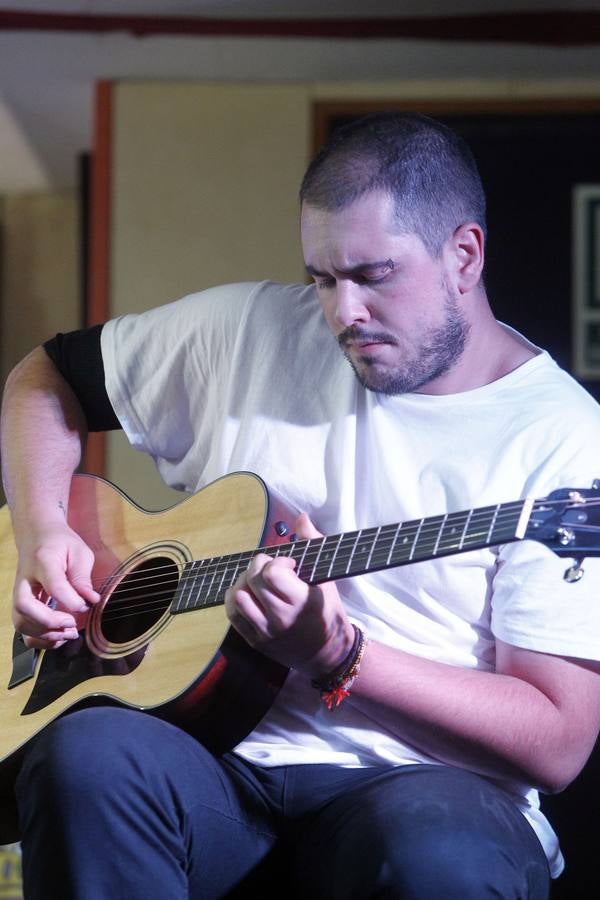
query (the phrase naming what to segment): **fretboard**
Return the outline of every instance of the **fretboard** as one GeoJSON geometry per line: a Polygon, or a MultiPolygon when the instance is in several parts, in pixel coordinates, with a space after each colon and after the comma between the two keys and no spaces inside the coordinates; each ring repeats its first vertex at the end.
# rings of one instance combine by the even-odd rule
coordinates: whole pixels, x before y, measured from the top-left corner
{"type": "Polygon", "coordinates": [[[323,537],[296,541],[234,554],[193,561],[185,565],[171,608],[173,614],[223,604],[225,592],[248,566],[252,558],[259,553],[293,558],[296,562],[296,572],[302,580],[310,584],[318,584],[436,558],[498,545],[523,538],[531,510],[531,501],[518,501],[323,537]]]}

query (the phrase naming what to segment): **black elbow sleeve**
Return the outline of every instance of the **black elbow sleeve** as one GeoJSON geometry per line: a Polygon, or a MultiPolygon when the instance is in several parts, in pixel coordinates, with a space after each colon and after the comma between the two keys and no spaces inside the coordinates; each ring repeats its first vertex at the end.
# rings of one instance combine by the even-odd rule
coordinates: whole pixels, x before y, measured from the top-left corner
{"type": "Polygon", "coordinates": [[[88,328],[57,335],[43,344],[44,350],[73,390],[81,405],[90,431],[103,431],[122,428],[107,395],[105,383],[105,373],[101,350],[100,337],[103,325],[98,325],[88,328]]]}

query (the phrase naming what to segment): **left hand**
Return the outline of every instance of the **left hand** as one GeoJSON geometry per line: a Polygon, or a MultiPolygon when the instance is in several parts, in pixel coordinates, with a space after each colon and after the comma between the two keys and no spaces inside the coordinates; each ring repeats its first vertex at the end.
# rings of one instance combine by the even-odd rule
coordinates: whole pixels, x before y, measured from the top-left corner
{"type": "MultiPolygon", "coordinates": [[[[294,573],[295,561],[288,557],[272,557],[259,553],[251,562],[248,568],[226,592],[225,605],[231,624],[251,646],[285,666],[299,670],[312,679],[321,679],[336,669],[349,653],[354,641],[354,632],[334,582],[315,586],[307,585],[294,573]]],[[[305,513],[295,522],[295,530],[299,539],[317,538],[321,536],[305,513]]]]}

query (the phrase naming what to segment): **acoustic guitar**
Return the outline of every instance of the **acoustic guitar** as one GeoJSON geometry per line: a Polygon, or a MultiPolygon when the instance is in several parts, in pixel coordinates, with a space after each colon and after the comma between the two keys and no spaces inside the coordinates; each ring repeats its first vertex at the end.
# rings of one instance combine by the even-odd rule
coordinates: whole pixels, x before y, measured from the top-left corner
{"type": "Polygon", "coordinates": [[[288,511],[254,474],[241,472],[223,477],[177,505],[159,512],[144,511],[111,483],[96,476],[78,475],[73,478],[67,520],[96,554],[92,580],[101,595],[78,639],[49,652],[28,649],[11,625],[10,607],[17,557],[7,508],[0,510],[0,540],[3,550],[0,568],[0,588],[5,611],[0,620],[0,842],[9,843],[19,838],[11,790],[25,750],[45,726],[63,714],[85,706],[113,704],[143,710],[180,725],[218,754],[235,745],[253,729],[271,705],[288,671],[251,648],[228,625],[223,605],[225,591],[246,568],[258,549],[272,556],[285,555],[294,558],[298,575],[307,583],[316,584],[524,539],[541,541],[559,555],[573,558],[565,573],[566,580],[578,580],[584,556],[600,554],[600,480],[589,489],[561,489],[540,500],[523,500],[307,540],[295,540],[288,511]]]}

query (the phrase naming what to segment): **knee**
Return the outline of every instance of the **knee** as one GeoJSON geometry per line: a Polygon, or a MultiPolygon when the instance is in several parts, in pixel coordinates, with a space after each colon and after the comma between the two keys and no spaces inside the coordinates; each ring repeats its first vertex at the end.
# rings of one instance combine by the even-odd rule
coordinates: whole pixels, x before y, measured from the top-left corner
{"type": "Polygon", "coordinates": [[[416,896],[432,900],[443,897],[447,900],[480,900],[484,897],[493,896],[512,897],[513,893],[504,891],[488,893],[489,886],[505,885],[506,880],[501,859],[499,867],[495,864],[494,853],[472,837],[457,830],[441,829],[437,832],[431,826],[426,833],[411,835],[404,834],[402,842],[388,842],[382,846],[376,874],[377,885],[383,896],[416,896]]]}
{"type": "Polygon", "coordinates": [[[94,708],[71,713],[57,720],[46,728],[34,741],[25,758],[17,783],[17,796],[35,795],[41,803],[51,798],[54,803],[70,795],[87,796],[93,791],[110,789],[117,790],[124,772],[138,754],[132,749],[130,753],[128,745],[135,741],[135,722],[131,718],[140,715],[125,710],[106,708],[94,708]]]}
{"type": "Polygon", "coordinates": [[[522,866],[507,853],[498,844],[468,830],[444,827],[439,829],[429,826],[428,831],[419,833],[418,826],[411,835],[405,831],[402,840],[385,840],[369,848],[372,863],[370,875],[371,882],[363,896],[384,897],[418,897],[423,900],[481,900],[486,897],[493,898],[546,897],[548,875],[544,860],[532,859],[522,866]]]}

